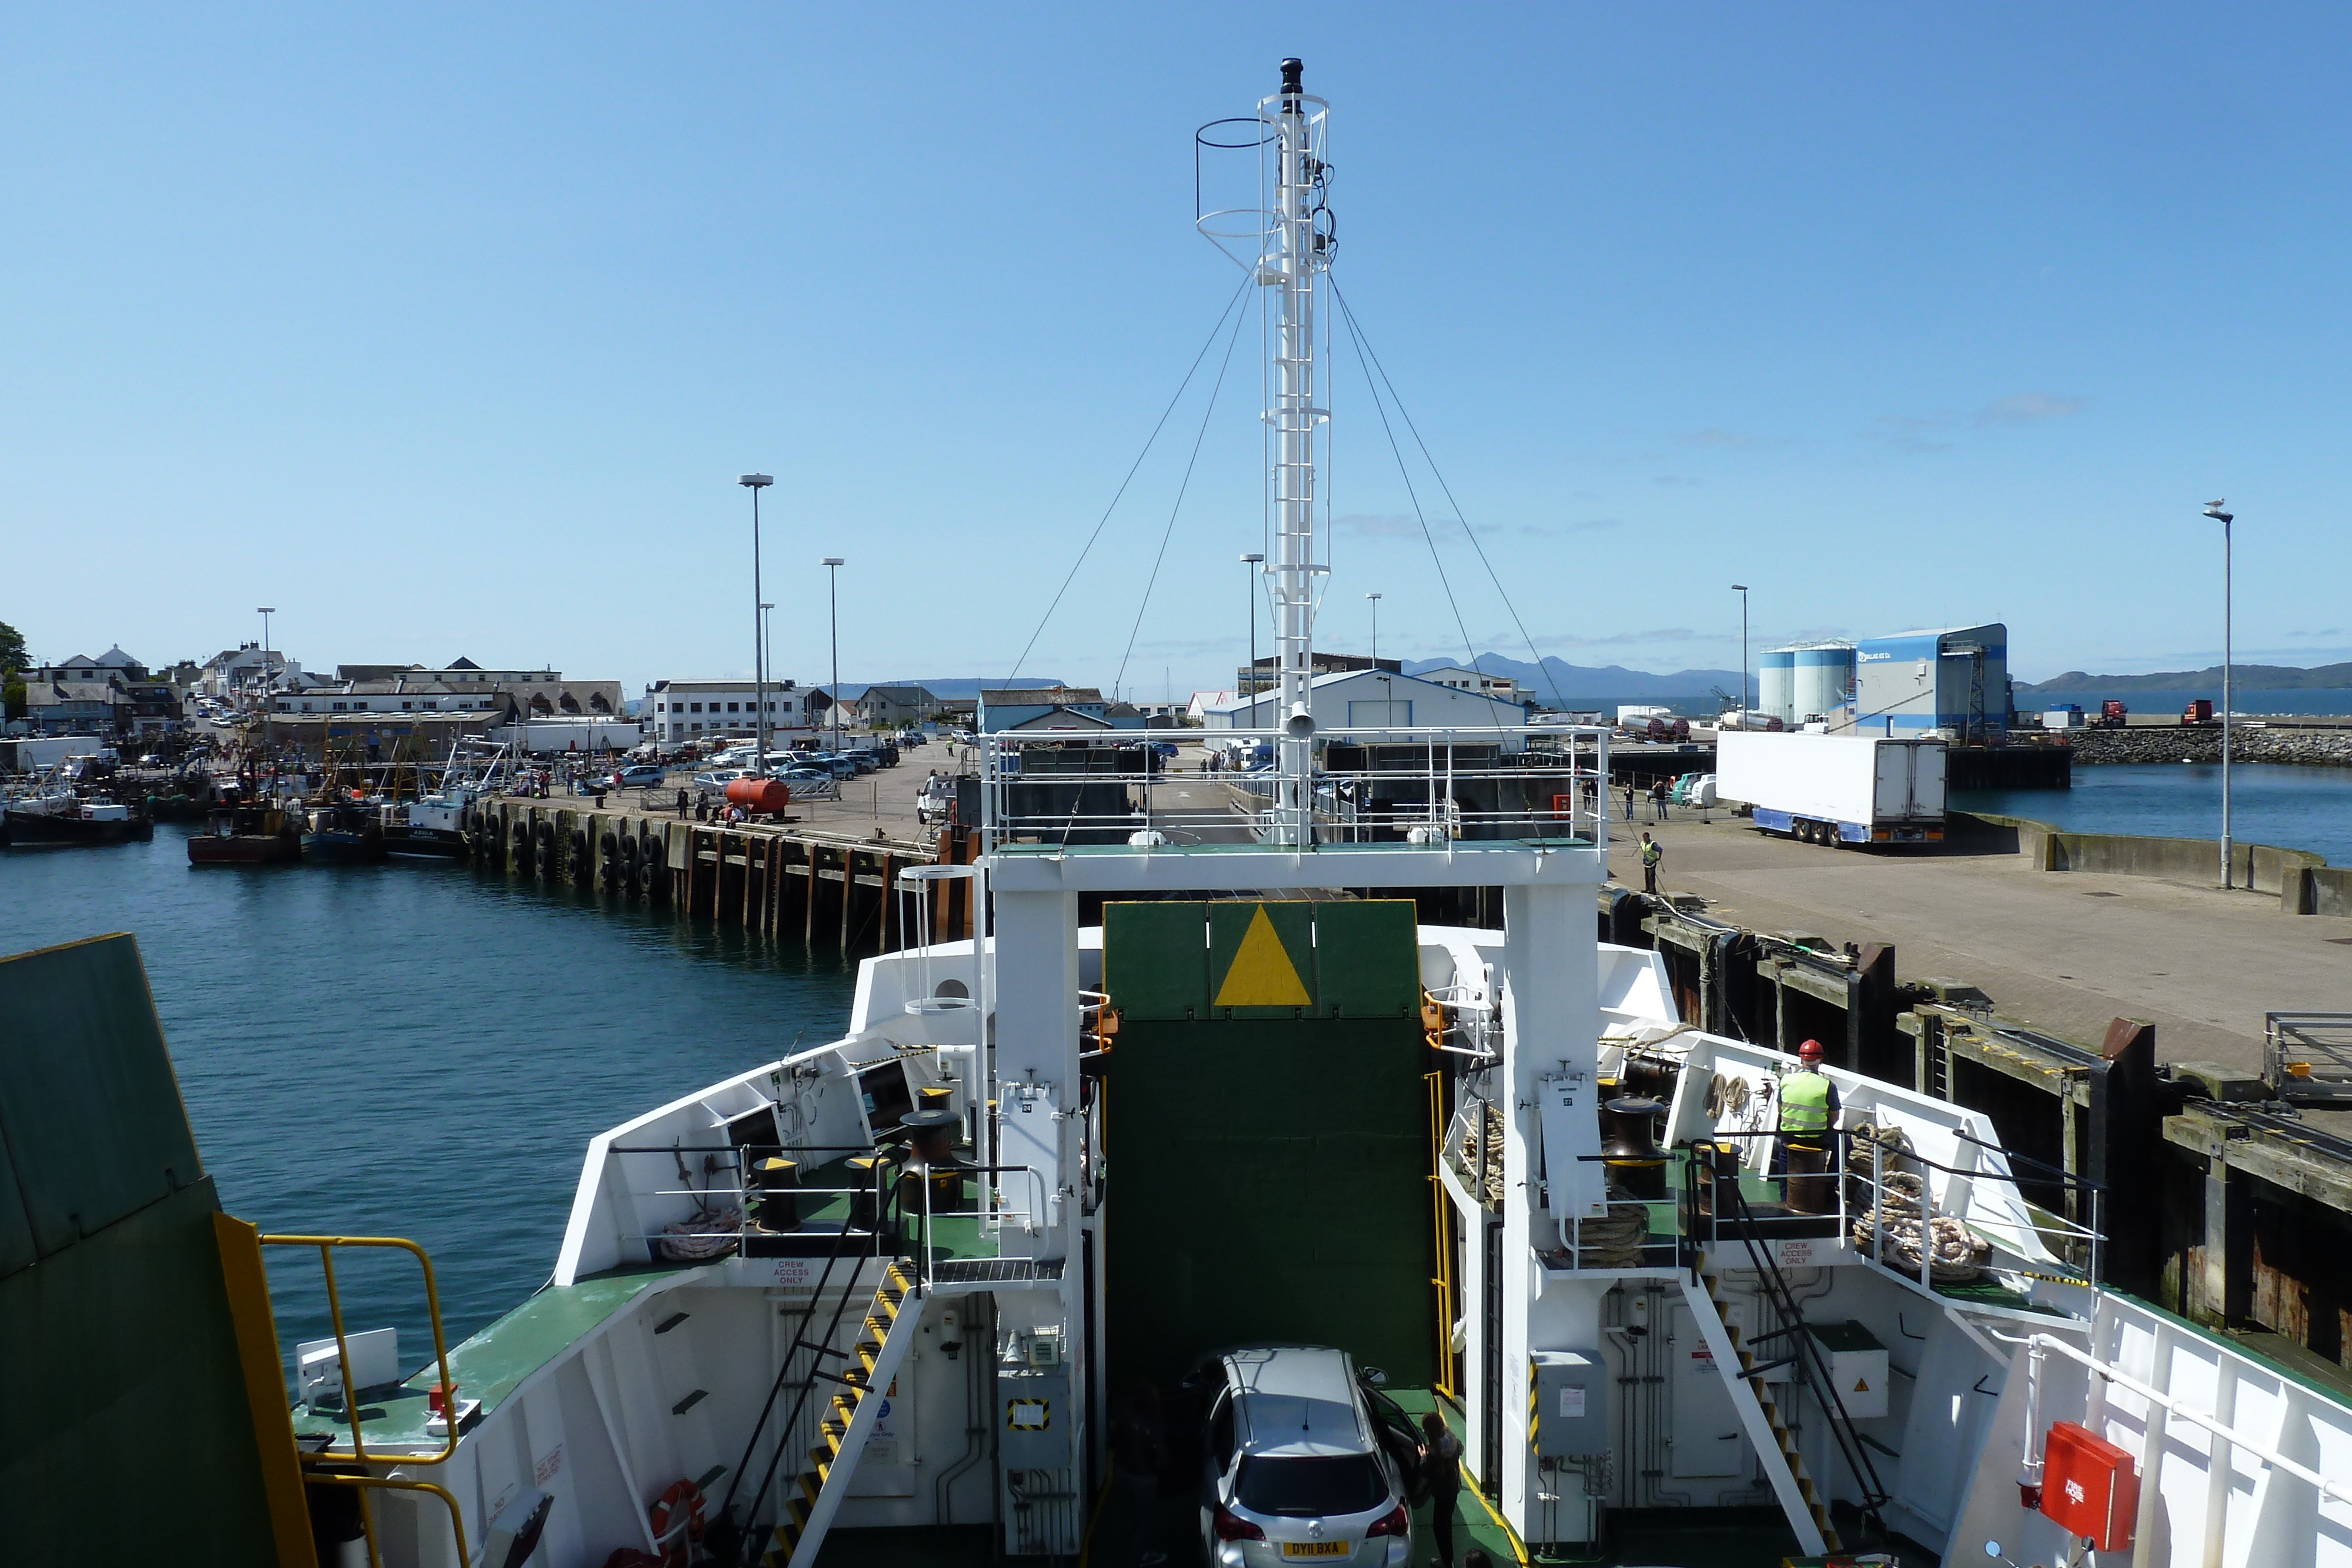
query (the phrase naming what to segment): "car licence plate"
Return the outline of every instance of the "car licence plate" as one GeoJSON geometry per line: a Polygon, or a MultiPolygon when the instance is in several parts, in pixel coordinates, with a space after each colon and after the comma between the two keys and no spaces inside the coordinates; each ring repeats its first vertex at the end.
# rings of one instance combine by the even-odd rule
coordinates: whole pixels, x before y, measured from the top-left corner
{"type": "Polygon", "coordinates": [[[1283,1555],[1287,1558],[1330,1557],[1349,1555],[1353,1543],[1344,1541],[1326,1542],[1295,1542],[1283,1543],[1283,1555]]]}

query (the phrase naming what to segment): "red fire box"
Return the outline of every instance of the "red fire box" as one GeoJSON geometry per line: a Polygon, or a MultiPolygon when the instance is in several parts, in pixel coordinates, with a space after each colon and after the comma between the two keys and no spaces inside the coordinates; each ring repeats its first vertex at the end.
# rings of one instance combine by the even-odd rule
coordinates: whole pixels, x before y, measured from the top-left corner
{"type": "Polygon", "coordinates": [[[2126,1450],[2097,1437],[2075,1423],[2058,1421],[2051,1427],[2045,1441],[2045,1466],[2040,1510],[2074,1536],[2086,1538],[2101,1552],[2130,1548],[2138,1500],[2138,1482],[2133,1459],[2126,1450]]]}

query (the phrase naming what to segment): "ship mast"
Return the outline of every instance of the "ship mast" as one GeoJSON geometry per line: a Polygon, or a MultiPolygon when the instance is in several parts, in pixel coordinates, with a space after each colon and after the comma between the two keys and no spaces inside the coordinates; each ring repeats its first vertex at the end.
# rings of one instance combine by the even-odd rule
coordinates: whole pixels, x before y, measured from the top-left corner
{"type": "Polygon", "coordinates": [[[1324,216],[1326,101],[1302,93],[1300,59],[1283,60],[1281,91],[1257,106],[1276,161],[1276,198],[1256,271],[1259,285],[1278,290],[1278,326],[1274,346],[1275,402],[1263,415],[1276,434],[1272,485],[1279,533],[1274,576],[1279,676],[1277,714],[1282,729],[1274,841],[1298,848],[1313,842],[1312,630],[1317,574],[1325,570],[1315,555],[1316,434],[1328,412],[1316,405],[1315,313],[1317,277],[1330,264],[1330,231],[1318,224],[1324,216]]]}

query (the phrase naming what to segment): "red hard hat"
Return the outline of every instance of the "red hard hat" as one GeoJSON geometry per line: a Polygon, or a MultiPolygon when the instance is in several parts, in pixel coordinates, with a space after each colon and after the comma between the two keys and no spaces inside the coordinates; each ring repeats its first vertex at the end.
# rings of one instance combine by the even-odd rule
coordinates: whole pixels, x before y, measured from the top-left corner
{"type": "Polygon", "coordinates": [[[1812,1061],[1824,1055],[1824,1049],[1818,1040],[1809,1039],[1801,1043],[1798,1053],[1801,1061],[1812,1061]]]}

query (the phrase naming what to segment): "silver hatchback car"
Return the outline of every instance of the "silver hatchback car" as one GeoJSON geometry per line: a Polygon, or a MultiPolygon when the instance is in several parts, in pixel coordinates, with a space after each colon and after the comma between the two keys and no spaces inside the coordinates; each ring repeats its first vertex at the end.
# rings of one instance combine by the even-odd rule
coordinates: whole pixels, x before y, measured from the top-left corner
{"type": "Polygon", "coordinates": [[[1200,1513],[1204,1548],[1213,1568],[1292,1568],[1300,1564],[1346,1564],[1352,1568],[1407,1568],[1412,1560],[1412,1527],[1405,1479],[1381,1441],[1381,1432],[1347,1353],[1319,1346],[1278,1346],[1227,1352],[1211,1368],[1200,1513]]]}

